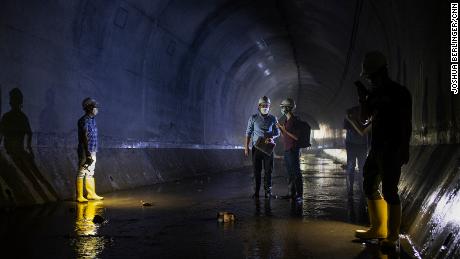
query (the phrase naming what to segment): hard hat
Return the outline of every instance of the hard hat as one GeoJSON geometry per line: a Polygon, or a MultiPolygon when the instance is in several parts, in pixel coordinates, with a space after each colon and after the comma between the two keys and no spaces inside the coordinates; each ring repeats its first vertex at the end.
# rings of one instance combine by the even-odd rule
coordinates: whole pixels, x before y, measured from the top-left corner
{"type": "Polygon", "coordinates": [[[290,107],[291,109],[295,109],[296,107],[295,101],[291,98],[287,98],[283,100],[280,105],[282,107],[290,107]]]}
{"type": "Polygon", "coordinates": [[[361,76],[369,75],[377,72],[382,68],[387,66],[387,62],[386,58],[381,52],[377,51],[372,51],[367,53],[366,52],[362,65],[362,69],[361,76]]]}
{"type": "Polygon", "coordinates": [[[271,103],[270,99],[266,96],[264,96],[260,98],[258,102],[258,105],[265,104],[271,104],[271,103]]]}
{"type": "Polygon", "coordinates": [[[85,111],[86,110],[90,108],[92,109],[93,108],[98,107],[98,104],[96,100],[92,98],[89,97],[85,98],[82,102],[82,107],[85,111]]]}

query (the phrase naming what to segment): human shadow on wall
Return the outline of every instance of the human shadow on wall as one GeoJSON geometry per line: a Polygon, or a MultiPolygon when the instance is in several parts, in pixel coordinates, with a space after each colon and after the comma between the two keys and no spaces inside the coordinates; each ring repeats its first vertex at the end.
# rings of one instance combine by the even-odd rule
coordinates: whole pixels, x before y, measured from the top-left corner
{"type": "Polygon", "coordinates": [[[58,199],[56,191],[40,171],[36,165],[33,150],[31,146],[32,138],[32,131],[27,117],[22,110],[23,102],[23,95],[20,89],[14,88],[9,93],[9,99],[11,110],[3,115],[0,122],[0,135],[3,139],[3,143],[6,151],[16,167],[22,172],[23,176],[17,174],[12,180],[10,176],[8,185],[20,192],[30,192],[29,188],[32,188],[39,196],[36,201],[41,202],[54,201],[58,199]],[[24,147],[24,141],[25,139],[27,148],[24,147]]]}

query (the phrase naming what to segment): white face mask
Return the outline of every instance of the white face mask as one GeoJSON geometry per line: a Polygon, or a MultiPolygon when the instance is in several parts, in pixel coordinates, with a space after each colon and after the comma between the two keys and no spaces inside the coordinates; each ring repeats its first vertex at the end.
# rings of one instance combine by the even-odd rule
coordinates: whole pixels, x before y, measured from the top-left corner
{"type": "Polygon", "coordinates": [[[92,112],[93,116],[96,116],[98,113],[98,108],[93,108],[92,112]]]}
{"type": "Polygon", "coordinates": [[[269,108],[260,108],[260,112],[264,115],[268,114],[269,112],[269,108]]]}

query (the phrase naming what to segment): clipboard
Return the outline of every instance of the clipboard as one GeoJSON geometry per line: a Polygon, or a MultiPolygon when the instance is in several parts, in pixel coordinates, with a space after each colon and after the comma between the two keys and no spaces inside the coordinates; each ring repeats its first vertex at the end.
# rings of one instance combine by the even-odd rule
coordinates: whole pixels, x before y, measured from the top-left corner
{"type": "Polygon", "coordinates": [[[271,156],[273,152],[276,145],[276,144],[272,142],[266,143],[264,138],[260,137],[257,141],[255,145],[254,146],[255,148],[269,156],[271,156]]]}

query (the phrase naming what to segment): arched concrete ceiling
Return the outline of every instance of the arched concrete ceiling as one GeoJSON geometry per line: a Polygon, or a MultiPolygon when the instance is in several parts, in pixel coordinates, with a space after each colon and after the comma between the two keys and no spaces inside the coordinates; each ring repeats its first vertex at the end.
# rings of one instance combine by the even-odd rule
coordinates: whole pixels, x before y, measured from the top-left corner
{"type": "MultiPolygon", "coordinates": [[[[387,54],[392,76],[412,89],[418,101],[414,102],[416,125],[436,124],[436,112],[430,110],[423,112],[423,107],[437,101],[424,100],[417,78],[424,77],[445,79],[446,67],[439,62],[447,53],[433,54],[429,49],[438,49],[443,42],[426,35],[425,31],[440,33],[439,15],[445,7],[426,0],[423,5],[416,1],[385,2],[356,0],[352,1],[331,0],[325,1],[299,0],[204,0],[196,1],[174,0],[117,0],[47,1],[7,0],[0,3],[0,61],[5,69],[0,72],[0,77],[3,93],[14,86],[20,86],[25,93],[25,111],[29,113],[35,131],[71,136],[74,132],[74,120],[79,114],[79,101],[86,96],[95,96],[104,106],[100,118],[101,131],[110,140],[136,139],[172,143],[241,144],[248,116],[256,111],[257,98],[268,94],[273,100],[273,113],[279,116],[278,105],[283,98],[290,96],[297,100],[299,113],[316,121],[340,128],[344,110],[357,102],[352,82],[359,78],[360,62],[365,52],[371,49],[379,49],[387,54]],[[53,123],[45,115],[50,112],[57,115],[53,123]],[[416,24],[424,31],[412,30],[416,24]]],[[[442,121],[457,121],[457,106],[453,100],[438,109],[451,111],[442,121]]],[[[1,96],[3,112],[7,109],[7,97],[5,93],[1,96]]]]}

